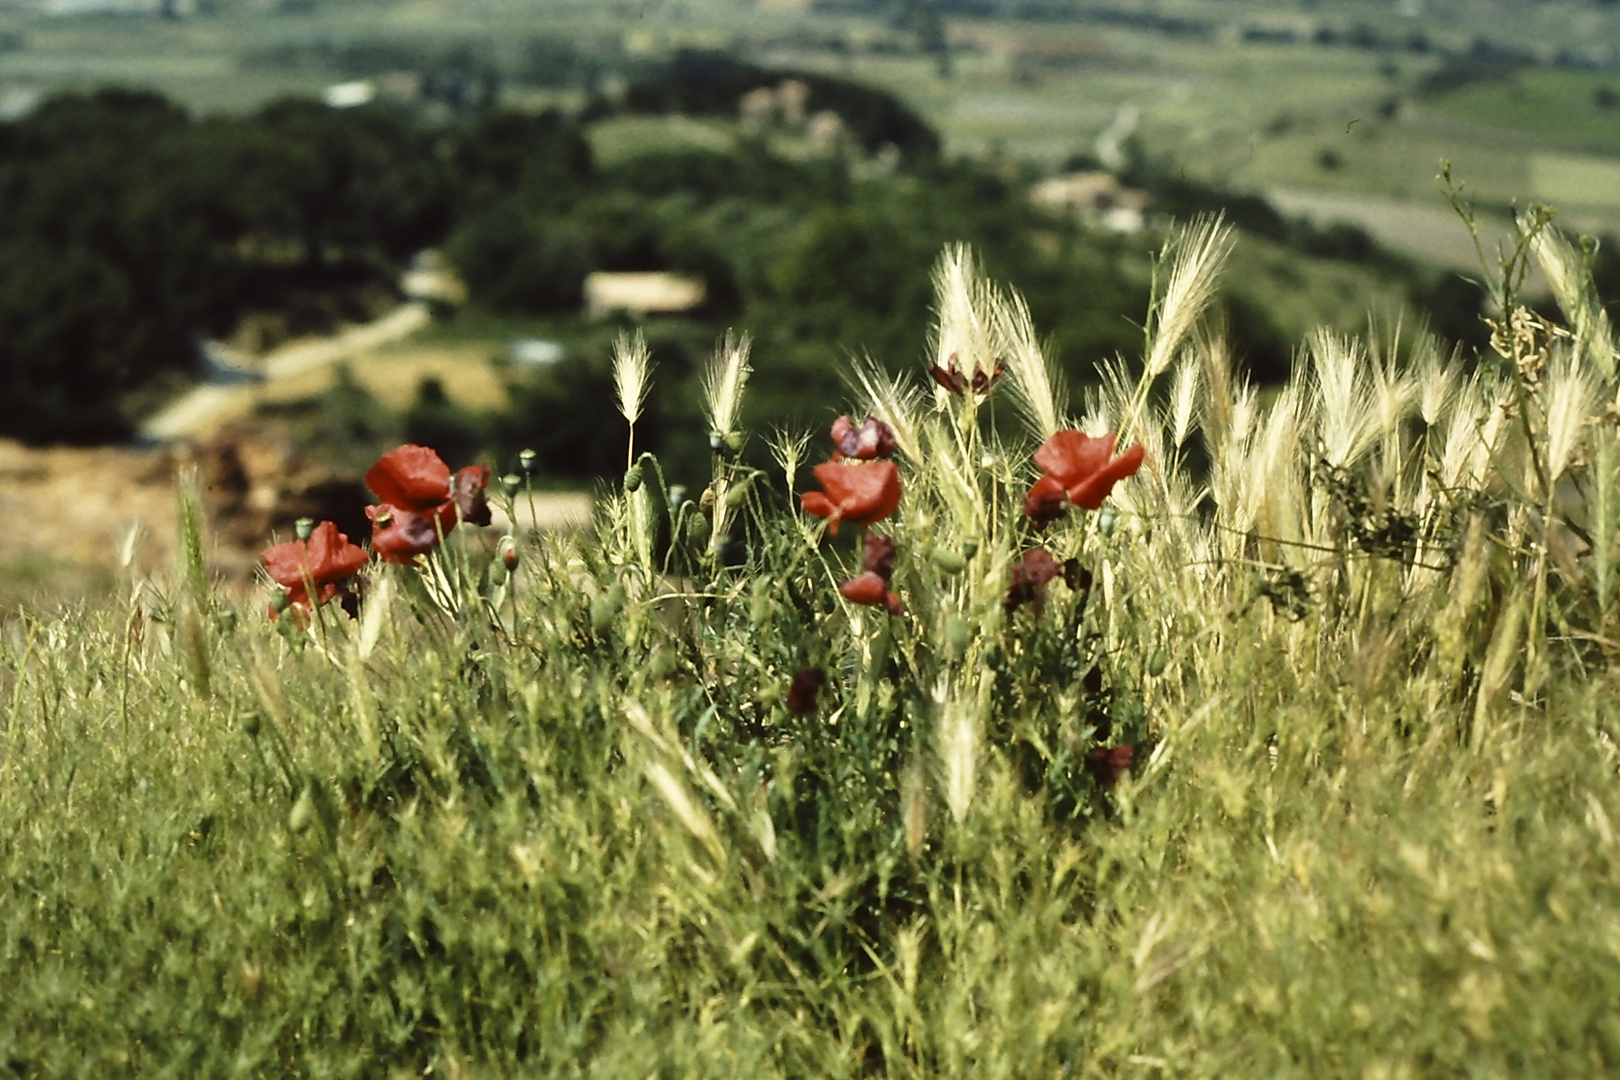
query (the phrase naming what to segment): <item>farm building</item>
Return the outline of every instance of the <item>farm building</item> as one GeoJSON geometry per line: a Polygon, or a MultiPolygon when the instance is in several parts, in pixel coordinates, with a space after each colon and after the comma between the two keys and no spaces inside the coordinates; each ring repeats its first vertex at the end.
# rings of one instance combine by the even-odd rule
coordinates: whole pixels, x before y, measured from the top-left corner
{"type": "Polygon", "coordinates": [[[637,317],[678,314],[693,310],[701,305],[706,295],[706,284],[700,279],[663,272],[594,272],[587,275],[584,284],[585,312],[592,318],[602,318],[617,310],[637,317]]]}

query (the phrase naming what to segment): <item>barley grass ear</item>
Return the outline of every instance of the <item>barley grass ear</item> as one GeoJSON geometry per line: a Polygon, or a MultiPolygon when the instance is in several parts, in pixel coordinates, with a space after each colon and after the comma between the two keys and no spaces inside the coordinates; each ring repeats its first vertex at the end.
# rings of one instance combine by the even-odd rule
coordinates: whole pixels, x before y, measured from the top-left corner
{"type": "Polygon", "coordinates": [[[1579,361],[1573,349],[1557,362],[1548,378],[1545,399],[1546,453],[1549,482],[1556,482],[1568,466],[1581,439],[1586,423],[1596,411],[1598,391],[1595,381],[1579,361]]]}
{"type": "Polygon", "coordinates": [[[979,679],[975,690],[960,684],[953,686],[943,680],[934,695],[939,711],[939,725],[937,729],[937,750],[943,775],[943,786],[946,803],[954,821],[960,824],[965,820],[976,793],[983,716],[988,706],[987,691],[991,681],[979,679]]]}
{"type": "Polygon", "coordinates": [[[1145,377],[1150,380],[1164,372],[1215,296],[1221,270],[1233,247],[1235,232],[1219,216],[1200,216],[1174,235],[1166,246],[1164,256],[1171,263],[1163,294],[1156,299],[1150,325],[1151,343],[1146,360],[1145,377]]]}
{"type": "Polygon", "coordinates": [[[180,470],[176,477],[177,539],[176,559],[175,622],[176,643],[194,689],[204,697],[211,696],[212,684],[211,646],[204,617],[211,610],[212,602],[204,556],[204,516],[198,472],[194,465],[180,470]]]}
{"type": "Polygon", "coordinates": [[[810,436],[809,431],[791,432],[784,428],[777,428],[768,440],[768,446],[776,463],[783,473],[786,491],[791,495],[794,491],[797,474],[807,459],[810,436]]]}
{"type": "Polygon", "coordinates": [[[651,364],[649,351],[643,333],[638,330],[632,335],[621,332],[614,341],[612,369],[618,408],[631,428],[627,448],[627,469],[635,460],[634,428],[643,411],[650,385],[651,364]]]}
{"type": "Polygon", "coordinates": [[[922,396],[903,376],[886,372],[876,361],[869,357],[852,365],[849,376],[852,386],[870,415],[888,425],[894,432],[897,447],[904,456],[914,463],[924,461],[919,425],[919,415],[922,405],[922,396]]]}
{"type": "Polygon", "coordinates": [[[1368,362],[1361,343],[1340,337],[1325,329],[1318,329],[1308,341],[1315,409],[1310,410],[1317,418],[1318,436],[1328,464],[1343,468],[1355,462],[1370,446],[1377,433],[1376,415],[1377,403],[1363,371],[1368,362]]]}
{"type": "Polygon", "coordinates": [[[1530,233],[1530,247],[1547,280],[1556,302],[1568,321],[1584,357],[1592,362],[1605,380],[1614,381],[1617,369],[1613,331],[1607,314],[1591,288],[1590,273],[1583,260],[1557,230],[1549,225],[1530,233]]]}
{"type": "Polygon", "coordinates": [[[1172,443],[1178,448],[1185,444],[1194,419],[1201,386],[1201,367],[1197,354],[1199,349],[1184,350],[1173,378],[1169,411],[1172,443]]]}
{"type": "MultiPolygon", "coordinates": [[[[946,247],[933,272],[936,301],[931,363],[946,369],[954,363],[962,374],[970,378],[978,371],[990,376],[994,371],[996,343],[991,322],[994,293],[967,244],[953,244],[946,247]]],[[[946,394],[943,388],[936,387],[936,402],[943,403],[946,394]]]]}
{"type": "Polygon", "coordinates": [[[177,584],[199,611],[208,611],[211,603],[204,552],[205,519],[198,471],[195,466],[186,466],[178,471],[175,481],[177,522],[177,539],[176,564],[177,584]]]}
{"type": "Polygon", "coordinates": [[[1058,404],[1066,398],[1061,378],[1048,362],[1038,339],[1026,302],[1015,292],[994,294],[991,300],[991,316],[998,349],[1005,361],[1017,408],[1025,422],[1038,438],[1044,439],[1063,427],[1062,411],[1058,404]]]}
{"type": "Polygon", "coordinates": [[[736,432],[743,393],[752,370],[749,364],[750,340],[747,335],[735,335],[728,332],[704,374],[702,383],[706,416],[710,425],[712,438],[724,439],[736,432]]]}

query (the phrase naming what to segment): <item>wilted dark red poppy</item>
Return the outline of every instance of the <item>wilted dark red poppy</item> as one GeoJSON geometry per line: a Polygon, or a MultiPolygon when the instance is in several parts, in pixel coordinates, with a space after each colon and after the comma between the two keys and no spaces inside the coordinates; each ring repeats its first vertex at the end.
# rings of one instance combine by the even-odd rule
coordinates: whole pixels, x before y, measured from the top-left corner
{"type": "Polygon", "coordinates": [[[1086,766],[1102,787],[1113,787],[1134,764],[1135,748],[1128,745],[1122,746],[1095,748],[1086,753],[1086,766]]]}
{"type": "Polygon", "coordinates": [[[1038,610],[1044,602],[1046,586],[1054,579],[1064,575],[1064,568],[1046,549],[1037,547],[1025,552],[1018,563],[1013,566],[1007,595],[1004,601],[1004,610],[1009,613],[1026,603],[1033,604],[1038,610]]]}
{"type": "Polygon", "coordinates": [[[1031,490],[1026,502],[1026,513],[1033,502],[1042,506],[1052,489],[1048,481],[1054,481],[1064,489],[1070,502],[1085,509],[1098,510],[1116,482],[1134,474],[1142,463],[1145,452],[1141,444],[1135,444],[1117,457],[1112,456],[1116,436],[1112,433],[1093,438],[1080,431],[1064,430],[1051,435],[1034,454],[1034,461],[1045,475],[1031,490]]]}
{"type": "Polygon", "coordinates": [[[835,456],[865,460],[890,457],[896,446],[896,437],[892,428],[882,421],[869,416],[857,427],[848,415],[842,415],[835,420],[831,428],[831,437],[837,449],[835,456]]]}
{"type": "Polygon", "coordinates": [[[1062,483],[1051,476],[1043,475],[1031,488],[1024,502],[1024,512],[1037,531],[1043,531],[1052,522],[1067,512],[1068,495],[1062,483]]]}
{"type": "Polygon", "coordinates": [[[869,532],[864,536],[862,573],[840,584],[839,589],[842,595],[853,603],[883,607],[893,615],[904,614],[905,609],[897,595],[888,588],[895,566],[895,543],[893,538],[869,532]]]}
{"type": "MultiPolygon", "coordinates": [[[[367,562],[367,554],[362,548],[354,544],[330,521],[322,521],[311,531],[308,541],[290,541],[267,548],[260,555],[268,575],[285,591],[287,606],[295,609],[301,618],[306,618],[314,608],[331,600],[337,595],[340,585],[359,571],[367,562]]],[[[272,606],[271,617],[275,618],[279,612],[272,606]]]]}
{"type": "Polygon", "coordinates": [[[792,678],[787,695],[786,703],[788,710],[796,714],[805,715],[814,713],[817,706],[817,696],[825,681],[825,673],[819,668],[807,667],[796,670],[792,678]]]}
{"type": "Polygon", "coordinates": [[[974,394],[982,396],[988,393],[1006,370],[1005,362],[998,358],[989,372],[976,365],[970,375],[964,373],[960,368],[957,354],[952,354],[946,362],[945,366],[931,365],[930,374],[937,384],[954,396],[963,396],[971,389],[974,394]]]}
{"type": "Polygon", "coordinates": [[[472,525],[483,527],[491,524],[492,516],[487,499],[487,490],[491,477],[491,470],[486,466],[466,466],[457,471],[452,479],[452,489],[460,520],[472,525]]]}
{"type": "Polygon", "coordinates": [[[366,507],[366,513],[373,523],[372,548],[384,561],[405,565],[412,563],[417,556],[426,554],[437,548],[456,521],[456,507],[452,501],[426,514],[384,503],[366,507]]]}
{"type": "Polygon", "coordinates": [[[893,538],[869,531],[863,540],[863,571],[877,573],[886,583],[892,578],[895,562],[895,542],[893,538]]]}
{"type": "Polygon", "coordinates": [[[408,443],[382,456],[365,475],[365,483],[382,504],[366,508],[373,525],[372,547],[388,562],[409,563],[417,556],[432,551],[460,520],[484,526],[492,520],[485,493],[491,474],[487,466],[467,466],[453,475],[433,449],[408,443]]]}
{"type": "Polygon", "coordinates": [[[889,590],[887,579],[874,571],[866,571],[838,585],[839,591],[847,599],[854,603],[885,608],[892,614],[899,615],[904,614],[905,608],[895,593],[889,590]]]}
{"type": "Polygon", "coordinates": [[[834,460],[816,466],[813,471],[823,490],[801,494],[801,507],[807,513],[827,519],[829,533],[836,535],[841,521],[864,526],[886,519],[896,510],[901,494],[898,467],[891,461],[869,461],[834,460]]]}

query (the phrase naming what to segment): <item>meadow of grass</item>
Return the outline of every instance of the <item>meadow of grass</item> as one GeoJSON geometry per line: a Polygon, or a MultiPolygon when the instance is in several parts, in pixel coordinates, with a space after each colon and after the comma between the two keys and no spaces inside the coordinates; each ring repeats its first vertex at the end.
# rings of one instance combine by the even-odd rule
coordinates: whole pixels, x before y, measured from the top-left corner
{"type": "Polygon", "coordinates": [[[1521,254],[1539,257],[1566,318],[1552,325],[1515,304],[1516,263],[1498,283],[1500,352],[1467,367],[1437,342],[1310,337],[1295,380],[1264,400],[1238,377],[1206,313],[1230,236],[1208,221],[1185,230],[1164,264],[1140,359],[1111,366],[1081,417],[1070,417],[1023,308],[954,250],[941,261],[932,363],[990,375],[1023,421],[995,431],[978,395],[858,368],[853,403],[893,428],[903,492],[892,518],[867,530],[893,538],[899,615],[842,598],[862,546],[850,521],[836,542],[792,504],[799,468],[830,451],[820,433],[769,435],[775,466],[760,473],[735,455],[751,363],[746,339],[722,342],[705,385],[715,471],[701,499],[664,489],[655,459],[634,456],[633,418],[658,379],[634,341],[621,342],[614,370],[633,463],[588,535],[525,539],[515,563],[454,540],[416,566],[371,565],[356,620],[327,605],[307,622],[229,603],[209,585],[197,492],[182,483],[175,573],[131,581],[119,604],[14,617],[0,627],[0,859],[0,1068],[13,1075],[1172,1076],[1604,1075],[1620,1061],[1620,896],[1614,700],[1620,469],[1614,334],[1582,286],[1580,256],[1535,219],[1521,254]],[[1022,512],[1035,444],[1076,426],[1145,446],[1147,462],[1103,503],[1036,533],[1022,512]],[[1069,572],[1041,587],[1013,575],[1039,545],[1069,572]],[[825,679],[818,698],[791,684],[807,668],[825,679]]]}

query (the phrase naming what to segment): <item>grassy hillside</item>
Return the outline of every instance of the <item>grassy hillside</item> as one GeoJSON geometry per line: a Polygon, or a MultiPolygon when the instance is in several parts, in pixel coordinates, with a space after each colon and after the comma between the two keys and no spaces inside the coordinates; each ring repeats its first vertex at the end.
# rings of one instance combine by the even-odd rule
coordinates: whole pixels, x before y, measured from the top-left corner
{"type": "MultiPolygon", "coordinates": [[[[1082,421],[1146,456],[1104,499],[1086,468],[1050,456],[1074,426],[1021,307],[955,255],[942,261],[930,358],[946,378],[856,376],[856,418],[871,412],[893,430],[895,460],[826,465],[823,487],[897,470],[899,501],[850,503],[837,540],[795,505],[825,437],[744,431],[748,346],[734,339],[717,349],[704,398],[717,448],[709,492],[694,500],[664,490],[655,459],[640,458],[588,537],[525,541],[512,560],[468,540],[469,526],[416,565],[368,565],[356,620],[329,603],[308,619],[225,604],[207,584],[195,493],[181,487],[180,565],[104,609],[30,613],[0,630],[0,684],[10,704],[0,734],[0,963],[0,1066],[17,1076],[92,1075],[1231,1076],[1604,1075],[1620,1063],[1620,896],[1614,695],[1620,471],[1615,343],[1567,245],[1542,230],[1528,242],[1558,290],[1566,324],[1546,324],[1513,304],[1498,358],[1463,373],[1427,343],[1398,358],[1326,332],[1310,339],[1295,381],[1264,401],[1234,374],[1205,317],[1228,237],[1206,223],[1187,232],[1161,273],[1144,356],[1113,370],[1082,421]],[[1075,503],[1044,532],[1027,513],[1037,463],[1075,503]],[[1024,420],[987,426],[970,375],[1024,420]],[[775,466],[758,475],[732,455],[747,440],[771,442],[775,466]]],[[[614,361],[619,404],[632,417],[648,369],[629,338],[614,361]]]]}

